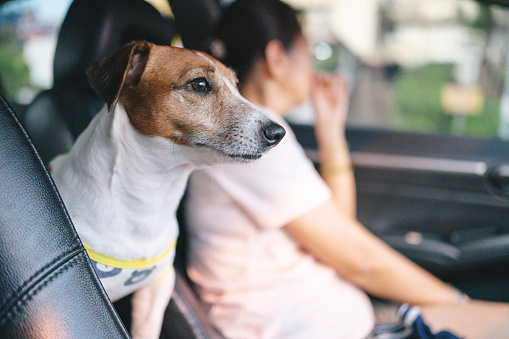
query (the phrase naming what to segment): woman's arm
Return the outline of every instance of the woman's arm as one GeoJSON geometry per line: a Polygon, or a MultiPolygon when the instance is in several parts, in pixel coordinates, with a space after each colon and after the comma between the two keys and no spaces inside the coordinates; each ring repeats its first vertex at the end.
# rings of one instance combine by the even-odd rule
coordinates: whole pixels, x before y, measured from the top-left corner
{"type": "Polygon", "coordinates": [[[359,223],[351,218],[344,216],[333,201],[329,201],[314,210],[303,215],[285,226],[285,230],[305,250],[319,260],[335,269],[340,276],[356,285],[374,296],[399,302],[406,302],[416,305],[431,305],[457,302],[457,290],[441,281],[387,245],[371,233],[359,223]]]}
{"type": "Polygon", "coordinates": [[[315,75],[312,96],[315,112],[315,133],[317,140],[321,164],[320,171],[323,178],[332,191],[334,201],[340,210],[352,219],[356,217],[356,191],[354,175],[352,169],[348,147],[345,136],[345,125],[349,103],[349,90],[347,80],[340,75],[323,75],[315,75]]]}

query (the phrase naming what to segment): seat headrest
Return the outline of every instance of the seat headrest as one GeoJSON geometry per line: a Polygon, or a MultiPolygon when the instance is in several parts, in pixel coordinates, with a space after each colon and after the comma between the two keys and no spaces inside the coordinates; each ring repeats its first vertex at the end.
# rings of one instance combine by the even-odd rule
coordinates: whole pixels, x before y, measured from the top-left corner
{"type": "Polygon", "coordinates": [[[123,45],[134,40],[143,40],[163,45],[170,45],[175,32],[170,21],[162,17],[156,9],[144,0],[75,0],[70,7],[60,31],[54,58],[54,86],[78,86],[84,89],[90,89],[85,74],[87,68],[104,57],[112,55],[123,45]]]}

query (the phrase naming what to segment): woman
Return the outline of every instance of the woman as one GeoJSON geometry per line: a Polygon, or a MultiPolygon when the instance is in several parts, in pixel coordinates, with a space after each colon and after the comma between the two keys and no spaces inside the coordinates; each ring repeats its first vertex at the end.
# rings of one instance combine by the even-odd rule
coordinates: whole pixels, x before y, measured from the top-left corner
{"type": "Polygon", "coordinates": [[[289,6],[277,0],[239,0],[227,8],[217,28],[213,54],[238,72],[240,92],[245,98],[264,109],[286,128],[287,134],[280,144],[254,164],[220,166],[195,172],[191,177],[187,207],[190,242],[188,275],[196,283],[201,298],[209,307],[210,320],[228,338],[363,338],[369,335],[374,325],[373,308],[364,291],[381,298],[418,305],[450,305],[469,302],[467,297],[420,268],[379,240],[355,220],[355,183],[344,133],[348,102],[348,88],[345,80],[338,76],[313,76],[308,47],[295,13],[289,6]],[[291,108],[307,100],[311,92],[316,114],[315,130],[321,159],[322,179],[306,156],[282,118],[291,108]]]}

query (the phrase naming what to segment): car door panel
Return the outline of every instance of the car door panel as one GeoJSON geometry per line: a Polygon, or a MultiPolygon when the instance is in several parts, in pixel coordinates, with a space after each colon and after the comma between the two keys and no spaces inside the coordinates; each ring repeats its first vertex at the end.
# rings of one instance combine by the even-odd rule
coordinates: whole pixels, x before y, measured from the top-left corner
{"type": "MultiPolygon", "coordinates": [[[[369,229],[394,248],[431,272],[461,288],[473,297],[490,300],[509,301],[509,293],[505,287],[509,280],[509,248],[509,198],[507,194],[509,167],[509,143],[495,139],[464,138],[442,135],[426,135],[369,129],[349,128],[347,132],[356,179],[358,206],[358,219],[369,229]]],[[[318,165],[319,159],[311,126],[293,124],[292,128],[311,159],[318,165]]]]}

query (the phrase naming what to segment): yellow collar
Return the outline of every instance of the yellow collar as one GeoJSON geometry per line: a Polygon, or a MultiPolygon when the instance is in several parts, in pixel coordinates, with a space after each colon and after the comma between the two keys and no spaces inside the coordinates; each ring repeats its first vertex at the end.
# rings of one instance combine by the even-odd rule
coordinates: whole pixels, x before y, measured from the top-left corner
{"type": "Polygon", "coordinates": [[[177,239],[174,239],[172,243],[163,253],[158,256],[154,258],[149,259],[131,260],[124,260],[118,259],[96,252],[86,245],[84,243],[84,246],[91,260],[104,265],[116,268],[130,269],[134,269],[148,267],[156,264],[162,260],[168,255],[170,251],[174,249],[176,245],[177,239]]]}

